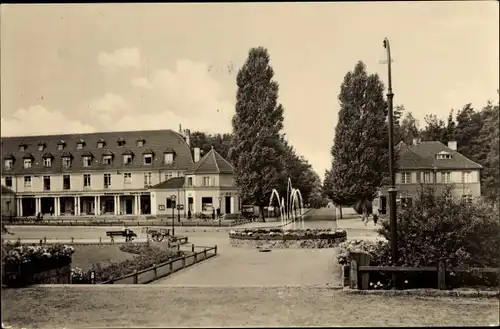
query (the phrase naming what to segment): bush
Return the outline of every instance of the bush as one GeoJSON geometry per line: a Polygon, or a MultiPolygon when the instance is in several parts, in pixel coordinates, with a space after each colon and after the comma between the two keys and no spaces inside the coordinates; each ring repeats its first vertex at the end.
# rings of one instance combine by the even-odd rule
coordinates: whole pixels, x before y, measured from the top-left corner
{"type": "MultiPolygon", "coordinates": [[[[450,188],[437,189],[429,188],[423,188],[411,207],[398,209],[398,266],[418,267],[437,266],[439,261],[444,261],[447,267],[499,267],[500,232],[499,227],[498,212],[480,202],[469,204],[452,197],[450,188]]],[[[342,265],[348,265],[350,261],[349,252],[368,252],[371,257],[371,265],[378,266],[387,266],[394,265],[392,261],[390,244],[391,238],[389,221],[383,221],[378,233],[385,237],[387,241],[377,243],[365,241],[349,241],[339,245],[338,262],[342,265]]],[[[468,273],[458,273],[448,272],[446,281],[450,289],[463,286],[491,285],[498,286],[499,275],[495,273],[481,273],[472,271],[468,273]]],[[[398,274],[404,288],[437,288],[437,272],[412,272],[398,274]]],[[[371,288],[385,288],[390,285],[390,273],[370,273],[370,280],[372,284],[371,288]]]]}
{"type": "Polygon", "coordinates": [[[91,273],[94,272],[95,281],[96,283],[108,281],[112,278],[115,279],[132,273],[136,270],[141,270],[149,268],[154,264],[158,265],[180,256],[182,251],[172,250],[165,251],[147,244],[125,244],[120,246],[120,250],[136,254],[133,259],[120,262],[113,262],[104,267],[99,264],[92,264],[92,268],[86,272],[78,268],[73,269],[72,274],[72,279],[73,283],[91,283],[91,273]]]}

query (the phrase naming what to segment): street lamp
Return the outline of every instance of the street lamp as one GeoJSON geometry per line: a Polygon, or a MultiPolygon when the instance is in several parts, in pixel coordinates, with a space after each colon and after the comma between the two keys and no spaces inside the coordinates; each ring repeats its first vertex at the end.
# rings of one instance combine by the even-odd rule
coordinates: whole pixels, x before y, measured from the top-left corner
{"type": "MultiPolygon", "coordinates": [[[[390,186],[388,190],[389,196],[391,236],[391,241],[392,261],[393,265],[397,265],[396,263],[398,259],[397,238],[397,228],[396,205],[396,196],[397,192],[395,178],[395,171],[394,142],[394,133],[393,110],[393,99],[394,95],[392,91],[392,83],[391,60],[390,45],[389,41],[386,37],[383,42],[384,47],[387,51],[388,79],[388,91],[387,95],[388,103],[388,112],[389,134],[389,162],[390,186]]],[[[392,272],[392,277],[393,289],[396,289],[397,285],[396,280],[397,279],[396,272],[392,272]]]]}
{"type": "Polygon", "coordinates": [[[174,224],[175,216],[175,206],[176,195],[171,195],[172,211],[172,234],[174,237],[175,233],[175,228],[174,224]]]}

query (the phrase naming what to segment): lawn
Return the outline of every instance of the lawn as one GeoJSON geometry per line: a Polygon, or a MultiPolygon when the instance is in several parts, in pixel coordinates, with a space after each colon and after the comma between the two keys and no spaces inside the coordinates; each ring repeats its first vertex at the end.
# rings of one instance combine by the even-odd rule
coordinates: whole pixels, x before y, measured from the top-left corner
{"type": "Polygon", "coordinates": [[[498,304],[498,299],[450,298],[435,297],[431,298],[404,296],[393,297],[361,295],[347,295],[342,292],[320,288],[305,288],[267,287],[263,288],[197,287],[169,287],[156,285],[124,286],[110,286],[36,287],[4,290],[2,296],[2,312],[4,324],[15,327],[37,328],[134,327],[192,327],[247,326],[451,326],[499,325],[498,304]]]}
{"type": "Polygon", "coordinates": [[[119,249],[119,245],[80,245],[74,247],[75,251],[72,257],[72,268],[78,267],[84,269],[84,270],[92,268],[92,264],[100,263],[104,266],[112,262],[120,262],[128,259],[132,259],[135,255],[128,253],[124,252],[119,249]]]}

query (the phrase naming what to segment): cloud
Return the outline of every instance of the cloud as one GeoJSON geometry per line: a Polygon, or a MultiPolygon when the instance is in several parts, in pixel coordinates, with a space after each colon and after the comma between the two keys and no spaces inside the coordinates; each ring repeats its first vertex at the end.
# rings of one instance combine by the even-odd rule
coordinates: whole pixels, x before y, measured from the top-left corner
{"type": "Polygon", "coordinates": [[[150,83],[148,79],[141,77],[140,78],[136,78],[131,80],[131,82],[130,82],[133,87],[140,88],[144,88],[148,89],[152,88],[152,84],[150,83]]]}
{"type": "Polygon", "coordinates": [[[19,108],[10,118],[1,118],[1,132],[2,136],[42,135],[53,134],[59,134],[79,132],[86,133],[95,131],[93,127],[76,120],[69,118],[62,113],[57,111],[51,111],[39,105],[35,105],[28,108],[19,108]]]}
{"type": "Polygon", "coordinates": [[[122,96],[112,93],[106,93],[105,95],[99,98],[90,101],[87,107],[93,114],[100,115],[104,115],[108,116],[114,114],[116,114],[130,110],[130,105],[122,96]]]}
{"type": "Polygon", "coordinates": [[[141,60],[140,51],[136,48],[123,48],[112,51],[111,53],[101,52],[98,55],[98,61],[100,65],[108,67],[136,67],[140,65],[141,60]]]}

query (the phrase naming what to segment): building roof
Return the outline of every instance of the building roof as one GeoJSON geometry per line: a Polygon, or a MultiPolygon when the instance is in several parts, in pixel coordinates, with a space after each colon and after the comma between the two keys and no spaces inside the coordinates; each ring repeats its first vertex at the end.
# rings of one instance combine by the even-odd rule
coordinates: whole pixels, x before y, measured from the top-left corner
{"type": "Polygon", "coordinates": [[[183,177],[175,177],[162,182],[156,185],[155,185],[150,188],[152,190],[159,190],[178,189],[183,188],[185,180],[185,178],[183,177]]]}
{"type": "Polygon", "coordinates": [[[45,136],[30,136],[2,137],[2,160],[12,155],[14,159],[13,169],[3,170],[3,174],[29,174],[75,172],[87,172],[95,170],[101,170],[150,169],[186,170],[192,168],[193,162],[191,151],[183,136],[171,130],[150,130],[146,131],[106,132],[83,134],[49,135],[45,136]],[[53,156],[52,166],[45,169],[42,157],[47,151],[53,156]],[[144,150],[153,151],[153,164],[144,164],[143,155],[144,150]],[[163,154],[169,150],[174,154],[174,164],[165,164],[163,154]],[[62,167],[62,157],[69,154],[73,158],[71,168],[62,167]],[[26,155],[33,156],[32,169],[25,169],[23,165],[23,159],[26,155]],[[90,153],[92,157],[92,167],[83,167],[82,157],[90,153]],[[103,164],[102,157],[107,154],[114,155],[111,166],[103,164]],[[131,164],[124,165],[122,154],[134,154],[131,164]],[[77,149],[77,144],[81,139],[86,143],[82,149],[77,149]],[[105,141],[105,147],[99,149],[96,144],[105,141]],[[44,143],[45,147],[41,151],[38,147],[39,143],[44,143]],[[19,150],[21,143],[27,147],[24,151],[19,150]],[[143,146],[138,146],[137,140],[144,140],[143,146]],[[118,146],[118,141],[125,141],[124,146],[118,146]],[[58,149],[59,144],[65,145],[62,150],[58,149]]]}
{"type": "Polygon", "coordinates": [[[396,148],[399,152],[399,170],[412,169],[477,169],[482,169],[481,165],[469,159],[458,152],[449,148],[449,147],[438,141],[428,141],[426,142],[420,142],[415,145],[408,146],[408,145],[402,142],[398,144],[396,148]],[[447,159],[437,159],[436,155],[440,153],[447,153],[451,155],[451,158],[447,159]]]}
{"type": "Polygon", "coordinates": [[[199,162],[195,164],[192,170],[188,171],[188,174],[230,174],[234,173],[234,167],[226,160],[212,147],[212,148],[206,155],[201,158],[199,162]]]}
{"type": "Polygon", "coordinates": [[[3,195],[10,194],[12,194],[10,195],[15,194],[15,192],[9,188],[3,185],[1,185],[1,194],[3,195]]]}

